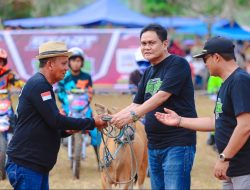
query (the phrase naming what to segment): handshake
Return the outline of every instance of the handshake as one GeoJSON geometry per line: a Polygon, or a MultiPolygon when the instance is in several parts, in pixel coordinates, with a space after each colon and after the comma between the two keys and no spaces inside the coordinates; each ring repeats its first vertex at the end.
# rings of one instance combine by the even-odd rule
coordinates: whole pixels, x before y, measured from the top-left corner
{"type": "MultiPolygon", "coordinates": [[[[95,115],[93,118],[95,123],[95,127],[100,131],[104,128],[105,128],[109,125],[108,124],[107,122],[112,119],[111,118],[111,117],[107,115],[103,115],[105,114],[101,115],[95,115]],[[106,119],[109,118],[108,120],[106,119]]],[[[82,130],[67,130],[65,131],[69,134],[74,134],[79,132],[82,130]]]]}
{"type": "Polygon", "coordinates": [[[95,115],[93,118],[95,122],[95,126],[100,132],[104,127],[105,129],[108,125],[108,121],[112,119],[111,118],[109,115],[102,114],[100,115],[95,115]]]}

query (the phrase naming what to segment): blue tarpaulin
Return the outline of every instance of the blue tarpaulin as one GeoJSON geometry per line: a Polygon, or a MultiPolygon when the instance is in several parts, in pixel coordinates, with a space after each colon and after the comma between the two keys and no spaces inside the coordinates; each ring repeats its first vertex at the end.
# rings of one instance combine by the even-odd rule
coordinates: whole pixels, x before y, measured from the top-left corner
{"type": "Polygon", "coordinates": [[[173,28],[178,33],[183,33],[201,35],[206,35],[208,31],[207,29],[207,25],[203,20],[199,18],[187,17],[158,17],[154,19],[156,23],[158,23],[162,25],[167,28],[173,28]]]}
{"type": "Polygon", "coordinates": [[[149,17],[147,17],[132,10],[121,4],[119,0],[98,0],[92,4],[74,12],[66,14],[67,15],[49,17],[37,18],[27,18],[23,19],[7,20],[2,23],[6,26],[12,26],[16,27],[18,26],[26,28],[49,27],[77,26],[88,26],[99,25],[97,26],[104,25],[109,25],[121,26],[130,28],[135,27],[142,27],[155,21],[149,17]]]}
{"type": "Polygon", "coordinates": [[[213,27],[212,32],[213,35],[217,35],[232,39],[233,40],[250,40],[250,31],[245,30],[236,22],[230,23],[229,21],[220,26],[213,27]]]}
{"type": "Polygon", "coordinates": [[[199,25],[197,26],[192,26],[180,27],[175,30],[176,32],[181,33],[189,34],[193,34],[201,36],[207,35],[208,33],[208,29],[206,25],[199,25]]]}
{"type": "MultiPolygon", "coordinates": [[[[225,19],[222,19],[216,18],[214,22],[211,27],[211,34],[214,36],[221,36],[232,39],[233,40],[250,40],[250,31],[245,30],[235,21],[231,23],[231,22],[225,19]]],[[[179,33],[194,34],[203,36],[208,34],[208,24],[198,19],[192,18],[183,18],[179,17],[172,20],[172,24],[171,25],[170,21],[164,25],[167,27],[170,27],[175,29],[175,31],[179,33]]],[[[165,18],[166,21],[170,19],[172,18],[167,19],[165,18]]]]}
{"type": "Polygon", "coordinates": [[[186,27],[200,26],[206,24],[202,20],[198,18],[184,17],[157,17],[153,20],[157,23],[162,25],[163,26],[167,28],[171,28],[186,27]]]}

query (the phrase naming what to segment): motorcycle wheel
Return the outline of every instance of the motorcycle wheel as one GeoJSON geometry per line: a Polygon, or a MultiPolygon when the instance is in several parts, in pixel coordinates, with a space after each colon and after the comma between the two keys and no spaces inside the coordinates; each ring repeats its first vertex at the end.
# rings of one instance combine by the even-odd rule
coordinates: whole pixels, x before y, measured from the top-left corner
{"type": "Polygon", "coordinates": [[[81,159],[82,143],[82,137],[81,133],[77,133],[75,134],[74,135],[74,153],[73,166],[72,170],[73,168],[73,174],[74,178],[79,179],[80,177],[80,167],[81,159]]]}
{"type": "Polygon", "coordinates": [[[4,137],[2,133],[0,133],[0,181],[6,179],[5,165],[6,161],[6,156],[7,142],[4,137]]]}

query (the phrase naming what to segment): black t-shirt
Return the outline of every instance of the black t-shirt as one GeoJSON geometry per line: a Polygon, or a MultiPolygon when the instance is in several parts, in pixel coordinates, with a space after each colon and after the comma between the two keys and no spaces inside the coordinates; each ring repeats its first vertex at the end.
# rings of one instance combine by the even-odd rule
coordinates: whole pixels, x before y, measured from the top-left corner
{"type": "Polygon", "coordinates": [[[157,108],[146,114],[146,121],[145,126],[148,139],[148,147],[151,149],[156,149],[165,148],[171,146],[177,146],[196,145],[196,132],[188,129],[172,127],[163,125],[158,121],[154,115],[157,112],[164,112],[163,108],[165,107],[173,110],[181,116],[186,117],[198,117],[195,110],[194,97],[194,92],[193,85],[191,77],[191,72],[190,67],[188,63],[184,58],[174,55],[170,55],[160,63],[154,66],[150,66],[145,72],[139,84],[138,91],[133,102],[138,104],[142,104],[150,98],[159,91],[163,91],[168,92],[172,94],[167,101],[157,108]]]}
{"type": "MultiPolygon", "coordinates": [[[[219,153],[223,152],[228,143],[237,124],[236,117],[240,114],[245,112],[250,113],[250,100],[249,102],[250,94],[250,75],[243,70],[238,68],[225,80],[220,89],[217,97],[216,106],[214,111],[216,120],[215,125],[216,126],[215,133],[215,139],[216,143],[219,153]]],[[[229,167],[227,174],[228,176],[232,177],[250,174],[250,137],[244,146],[240,150],[233,158],[230,162],[229,167]]]]}
{"type": "Polygon", "coordinates": [[[38,73],[28,80],[19,97],[19,101],[17,109],[17,122],[14,131],[13,137],[8,147],[7,152],[8,155],[15,163],[41,173],[48,173],[53,167],[55,165],[60,145],[60,138],[68,135],[63,131],[69,129],[75,130],[90,129],[94,129],[94,120],[90,118],[81,119],[66,117],[60,114],[56,104],[55,96],[52,87],[41,73],[38,73]]]}

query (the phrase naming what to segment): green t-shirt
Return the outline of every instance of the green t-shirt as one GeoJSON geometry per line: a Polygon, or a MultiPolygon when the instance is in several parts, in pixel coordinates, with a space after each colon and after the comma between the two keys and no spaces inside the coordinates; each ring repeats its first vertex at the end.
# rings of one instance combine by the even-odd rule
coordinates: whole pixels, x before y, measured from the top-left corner
{"type": "Polygon", "coordinates": [[[217,94],[217,92],[218,92],[221,85],[223,81],[220,77],[218,77],[210,76],[208,80],[207,89],[207,93],[210,94],[217,94]]]}

